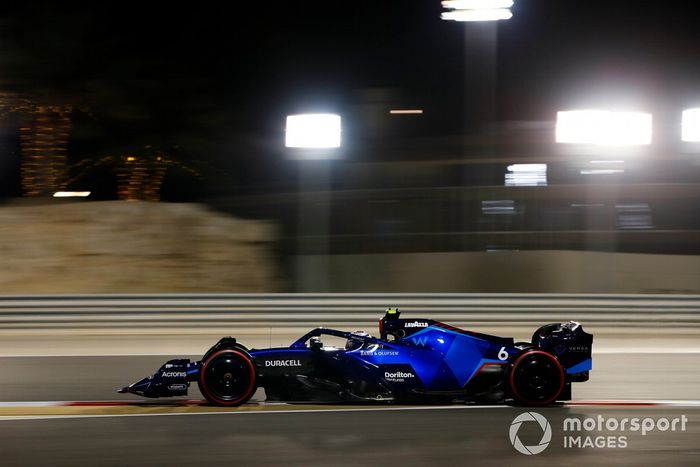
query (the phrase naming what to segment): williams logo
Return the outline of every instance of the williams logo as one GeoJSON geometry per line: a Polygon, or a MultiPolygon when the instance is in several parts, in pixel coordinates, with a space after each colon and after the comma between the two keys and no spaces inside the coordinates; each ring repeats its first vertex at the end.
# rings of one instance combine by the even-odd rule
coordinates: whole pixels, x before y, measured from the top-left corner
{"type": "Polygon", "coordinates": [[[550,443],[552,438],[552,431],[551,426],[546,418],[540,414],[535,412],[527,412],[521,414],[514,419],[510,427],[509,434],[510,440],[514,448],[519,452],[526,455],[535,455],[544,451],[550,443]],[[524,445],[518,436],[518,432],[524,422],[534,422],[538,423],[542,431],[542,437],[538,444],[529,446],[524,445]]]}
{"type": "Polygon", "coordinates": [[[415,321],[417,322],[409,322],[405,323],[405,327],[408,328],[421,328],[428,327],[428,323],[426,322],[419,322],[415,321]]]}
{"type": "Polygon", "coordinates": [[[427,345],[428,341],[428,336],[421,336],[419,337],[413,337],[411,338],[412,342],[418,346],[426,347],[425,346],[427,345]]]}
{"type": "Polygon", "coordinates": [[[265,367],[302,367],[300,360],[265,360],[265,367]]]}

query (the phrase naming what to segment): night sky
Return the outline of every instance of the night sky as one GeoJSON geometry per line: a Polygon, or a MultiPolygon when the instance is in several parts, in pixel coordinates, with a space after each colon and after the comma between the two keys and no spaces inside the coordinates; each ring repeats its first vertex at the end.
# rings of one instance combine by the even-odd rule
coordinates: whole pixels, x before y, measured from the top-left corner
{"type": "MultiPolygon", "coordinates": [[[[240,183],[260,181],[273,159],[280,157],[285,114],[303,111],[343,111],[357,105],[364,88],[395,88],[397,104],[426,108],[426,116],[420,136],[461,133],[464,112],[465,24],[440,21],[441,4],[436,0],[408,1],[367,0],[350,2],[272,1],[262,2],[84,2],[80,4],[24,2],[0,13],[0,90],[20,92],[46,103],[68,103],[87,110],[84,124],[76,124],[77,155],[145,144],[179,148],[184,154],[231,174],[240,183]]],[[[669,113],[700,102],[700,31],[690,2],[647,3],[636,1],[515,0],[514,17],[498,26],[497,120],[553,120],[556,109],[605,103],[669,113]]]]}

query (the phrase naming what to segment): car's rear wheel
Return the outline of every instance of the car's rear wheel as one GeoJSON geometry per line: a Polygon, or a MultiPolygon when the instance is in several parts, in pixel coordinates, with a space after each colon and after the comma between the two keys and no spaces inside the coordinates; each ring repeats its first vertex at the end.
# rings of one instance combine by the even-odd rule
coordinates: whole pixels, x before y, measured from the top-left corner
{"type": "Polygon", "coordinates": [[[238,406],[248,401],[254,393],[256,388],[256,375],[253,363],[249,354],[241,349],[222,349],[210,355],[202,362],[198,382],[199,388],[203,396],[212,404],[226,406],[238,406]]]}
{"type": "Polygon", "coordinates": [[[564,369],[556,358],[551,354],[541,350],[526,350],[516,358],[510,367],[509,388],[515,402],[520,404],[540,406],[550,404],[555,401],[564,389],[565,381],[564,369]]]}

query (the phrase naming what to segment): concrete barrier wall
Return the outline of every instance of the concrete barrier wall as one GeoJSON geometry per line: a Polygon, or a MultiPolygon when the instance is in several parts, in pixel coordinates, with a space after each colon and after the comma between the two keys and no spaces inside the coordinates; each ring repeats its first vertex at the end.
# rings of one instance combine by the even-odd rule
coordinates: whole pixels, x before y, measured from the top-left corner
{"type": "MultiPolygon", "coordinates": [[[[321,265],[328,270],[330,292],[447,292],[506,293],[660,293],[685,294],[700,293],[700,256],[662,255],[567,251],[509,251],[505,252],[466,252],[350,255],[334,255],[319,261],[319,257],[308,256],[298,258],[302,265],[297,270],[308,270],[321,265]]],[[[304,292],[316,292],[321,290],[305,289],[304,292]]]]}

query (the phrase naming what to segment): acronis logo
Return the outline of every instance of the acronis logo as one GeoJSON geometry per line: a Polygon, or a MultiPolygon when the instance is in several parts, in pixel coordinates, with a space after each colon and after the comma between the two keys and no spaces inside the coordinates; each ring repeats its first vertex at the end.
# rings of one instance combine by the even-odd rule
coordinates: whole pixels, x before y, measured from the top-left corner
{"type": "Polygon", "coordinates": [[[161,373],[161,377],[170,378],[185,378],[187,377],[187,373],[183,371],[171,371],[169,372],[163,372],[161,373]]]}

